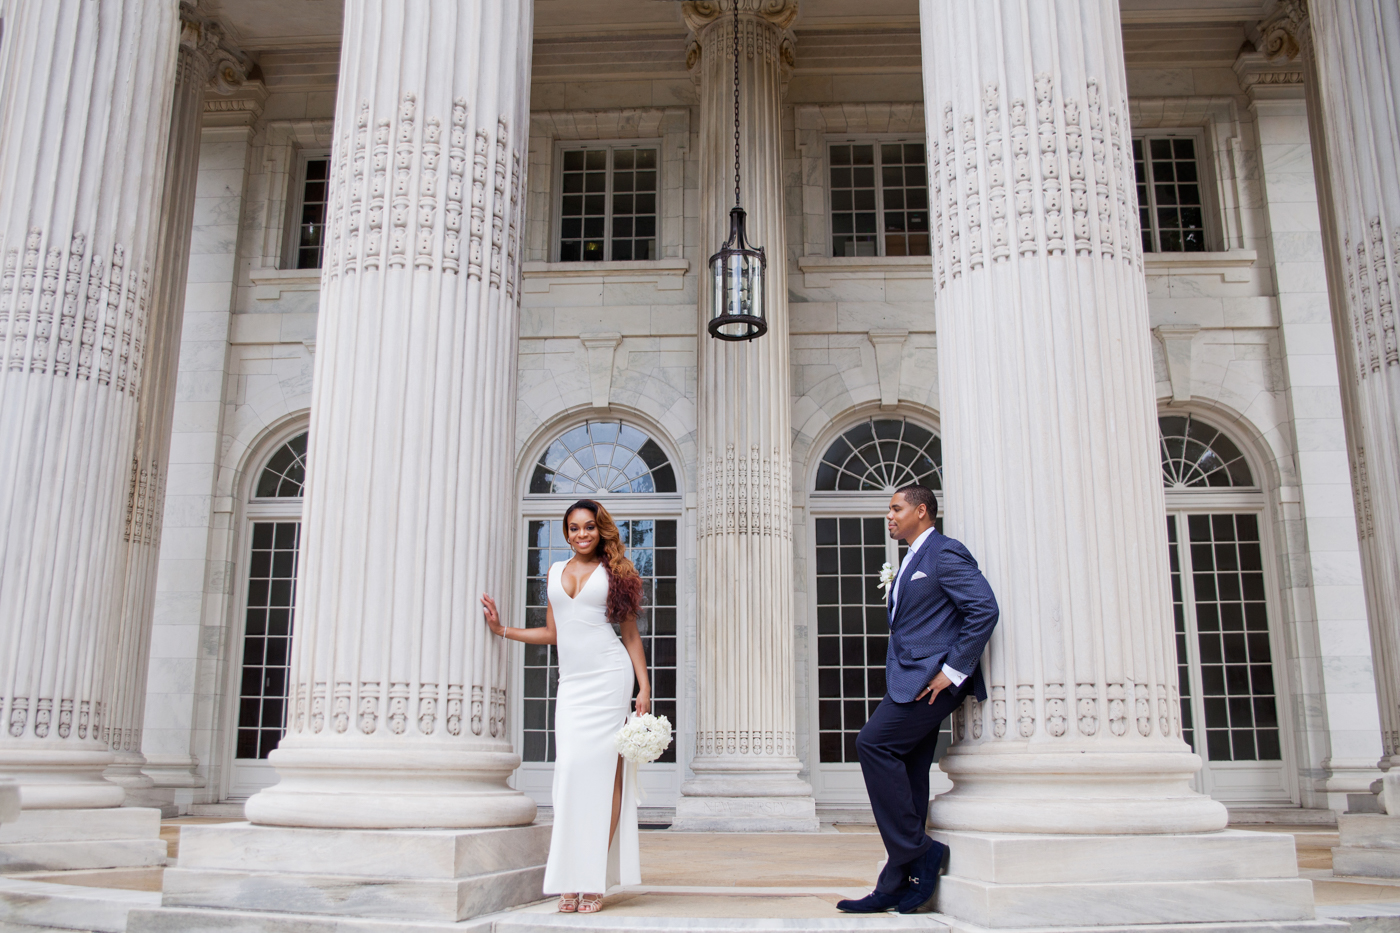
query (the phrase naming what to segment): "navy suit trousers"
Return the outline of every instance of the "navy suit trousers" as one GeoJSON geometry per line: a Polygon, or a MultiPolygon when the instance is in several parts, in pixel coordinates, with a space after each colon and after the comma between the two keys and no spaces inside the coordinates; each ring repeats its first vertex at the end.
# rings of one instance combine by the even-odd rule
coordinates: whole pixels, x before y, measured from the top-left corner
{"type": "Polygon", "coordinates": [[[929,800],[929,780],[941,724],[972,690],[973,678],[968,676],[960,687],[949,687],[930,705],[927,698],[908,703],[896,703],[886,694],[857,737],[857,751],[876,822],[889,857],[875,890],[889,894],[906,884],[907,866],[927,850],[932,841],[925,832],[929,800]]]}

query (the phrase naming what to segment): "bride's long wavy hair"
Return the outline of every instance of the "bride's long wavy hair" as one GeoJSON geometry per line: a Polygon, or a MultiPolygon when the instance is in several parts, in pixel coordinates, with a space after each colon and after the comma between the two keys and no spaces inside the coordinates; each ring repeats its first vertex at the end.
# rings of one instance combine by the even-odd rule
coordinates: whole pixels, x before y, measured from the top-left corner
{"type": "Polygon", "coordinates": [[[599,534],[599,541],[594,552],[603,565],[608,578],[607,616],[610,622],[621,623],[638,615],[642,599],[642,582],[634,565],[627,556],[617,525],[604,506],[595,500],[581,499],[570,505],[564,513],[566,536],[569,518],[574,511],[582,509],[593,514],[599,534]]]}

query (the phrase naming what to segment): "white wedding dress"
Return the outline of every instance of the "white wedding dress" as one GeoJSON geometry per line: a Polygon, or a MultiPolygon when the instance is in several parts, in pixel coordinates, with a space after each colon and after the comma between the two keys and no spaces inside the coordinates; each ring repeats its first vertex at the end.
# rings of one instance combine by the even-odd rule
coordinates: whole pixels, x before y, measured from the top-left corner
{"type": "Polygon", "coordinates": [[[615,884],[640,884],[635,766],[625,766],[620,820],[611,846],[608,839],[618,755],[613,739],[628,717],[635,680],[631,659],[606,617],[608,578],[600,564],[571,599],[561,584],[565,560],[551,565],[548,578],[548,597],[556,626],[559,676],[554,725],[556,756],[552,786],[553,828],[543,887],[545,894],[602,893],[615,884]]]}

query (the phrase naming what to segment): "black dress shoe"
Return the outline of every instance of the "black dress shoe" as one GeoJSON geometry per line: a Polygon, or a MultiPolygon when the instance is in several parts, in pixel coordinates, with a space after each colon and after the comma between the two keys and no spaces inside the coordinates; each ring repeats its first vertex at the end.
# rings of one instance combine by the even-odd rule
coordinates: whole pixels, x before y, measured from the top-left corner
{"type": "Polygon", "coordinates": [[[874,913],[887,911],[896,907],[902,902],[902,898],[909,894],[909,887],[905,886],[894,892],[885,893],[877,890],[863,898],[855,900],[845,899],[838,902],[836,906],[840,911],[855,913],[874,913]]]}
{"type": "Polygon", "coordinates": [[[914,913],[930,901],[935,894],[940,875],[946,871],[948,860],[948,847],[936,841],[932,841],[929,849],[910,866],[910,886],[898,905],[898,909],[901,914],[914,913]]]}

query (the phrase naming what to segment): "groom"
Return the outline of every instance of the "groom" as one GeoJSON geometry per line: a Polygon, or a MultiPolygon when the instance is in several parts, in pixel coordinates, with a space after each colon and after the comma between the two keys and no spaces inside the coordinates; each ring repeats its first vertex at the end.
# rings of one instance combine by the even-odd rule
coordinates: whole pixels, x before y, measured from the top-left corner
{"type": "Polygon", "coordinates": [[[940,533],[933,527],[937,506],[932,490],[913,484],[899,489],[891,498],[887,521],[890,537],[908,542],[908,551],[887,593],[890,635],[886,665],[886,695],[857,737],[857,749],[872,809],[889,858],[873,893],[858,900],[841,900],[837,907],[846,912],[871,913],[895,909],[910,914],[932,899],[948,850],[926,834],[930,771],[942,721],[973,692],[979,701],[987,697],[979,661],[999,614],[996,599],[973,557],[961,543],[940,533]]]}

